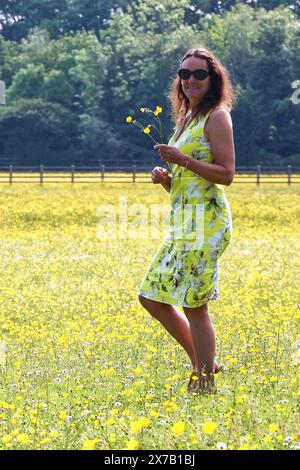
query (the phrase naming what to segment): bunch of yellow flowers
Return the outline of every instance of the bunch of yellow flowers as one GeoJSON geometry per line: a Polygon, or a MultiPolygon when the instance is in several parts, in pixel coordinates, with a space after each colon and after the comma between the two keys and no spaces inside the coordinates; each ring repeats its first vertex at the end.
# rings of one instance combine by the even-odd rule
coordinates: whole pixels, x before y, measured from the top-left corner
{"type": "Polygon", "coordinates": [[[162,107],[156,105],[156,109],[154,111],[149,108],[140,108],[140,111],[144,113],[153,114],[153,115],[155,119],[158,123],[159,128],[156,126],[152,124],[148,124],[146,127],[130,116],[127,117],[126,120],[127,123],[132,123],[139,127],[141,131],[148,135],[156,144],[161,143],[163,143],[163,138],[162,125],[159,117],[158,116],[162,111],[162,107]],[[153,138],[150,134],[151,130],[151,127],[155,129],[158,133],[159,137],[159,142],[153,138]]]}

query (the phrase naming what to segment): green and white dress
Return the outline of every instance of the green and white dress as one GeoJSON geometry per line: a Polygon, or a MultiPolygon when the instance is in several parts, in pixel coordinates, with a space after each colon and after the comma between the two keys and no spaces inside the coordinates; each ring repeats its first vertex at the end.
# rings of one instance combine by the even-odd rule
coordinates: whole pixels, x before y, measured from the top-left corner
{"type": "MultiPolygon", "coordinates": [[[[174,305],[188,307],[198,307],[210,300],[219,300],[218,275],[218,260],[231,240],[232,232],[232,221],[230,208],[222,185],[212,183],[202,178],[188,169],[170,162],[169,166],[172,171],[170,197],[171,207],[169,232],[156,252],[140,286],[138,294],[152,300],[174,305]]],[[[204,134],[204,128],[210,112],[192,121],[178,139],[175,141],[176,130],[168,144],[173,145],[185,154],[204,162],[213,163],[214,159],[209,143],[204,134]]]]}

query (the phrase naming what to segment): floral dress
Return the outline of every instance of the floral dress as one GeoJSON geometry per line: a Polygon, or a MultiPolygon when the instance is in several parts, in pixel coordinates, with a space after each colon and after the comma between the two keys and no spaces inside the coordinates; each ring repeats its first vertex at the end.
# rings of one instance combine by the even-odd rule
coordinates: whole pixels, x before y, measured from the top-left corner
{"type": "MultiPolygon", "coordinates": [[[[170,230],[156,252],[140,286],[138,294],[149,299],[173,305],[188,307],[198,307],[210,300],[219,300],[218,275],[218,260],[231,240],[232,232],[232,221],[230,208],[222,185],[212,183],[202,178],[188,169],[173,163],[168,163],[172,173],[171,178],[170,200],[171,204],[170,223],[170,230]]],[[[214,159],[209,143],[204,134],[204,128],[210,113],[193,120],[177,140],[175,140],[176,130],[168,143],[177,147],[181,152],[203,162],[213,163],[214,159]]]]}

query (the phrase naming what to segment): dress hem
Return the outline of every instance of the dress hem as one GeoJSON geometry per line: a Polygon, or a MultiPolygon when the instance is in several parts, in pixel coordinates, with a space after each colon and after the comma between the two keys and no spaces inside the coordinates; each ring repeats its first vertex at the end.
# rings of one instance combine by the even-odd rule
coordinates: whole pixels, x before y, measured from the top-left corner
{"type": "Polygon", "coordinates": [[[157,298],[151,297],[147,294],[146,296],[142,291],[138,290],[138,295],[140,295],[143,297],[147,298],[147,299],[162,303],[169,305],[174,305],[174,306],[190,308],[195,308],[200,307],[204,305],[208,302],[212,300],[220,300],[220,298],[219,296],[214,298],[214,297],[207,299],[207,301],[203,303],[195,305],[191,305],[175,303],[176,302],[172,303],[159,300],[157,298]]]}

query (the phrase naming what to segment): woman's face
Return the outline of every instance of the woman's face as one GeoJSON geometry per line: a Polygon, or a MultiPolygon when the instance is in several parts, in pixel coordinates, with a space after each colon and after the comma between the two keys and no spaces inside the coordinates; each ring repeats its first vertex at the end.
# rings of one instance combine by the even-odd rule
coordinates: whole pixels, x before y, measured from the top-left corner
{"type": "MultiPolygon", "coordinates": [[[[210,86],[210,76],[208,76],[203,80],[197,80],[192,74],[189,79],[185,80],[181,79],[181,83],[183,91],[189,100],[191,106],[195,105],[201,101],[204,96],[208,91],[210,86]]],[[[185,59],[180,67],[192,71],[199,69],[209,70],[207,60],[192,56],[185,59]]]]}

